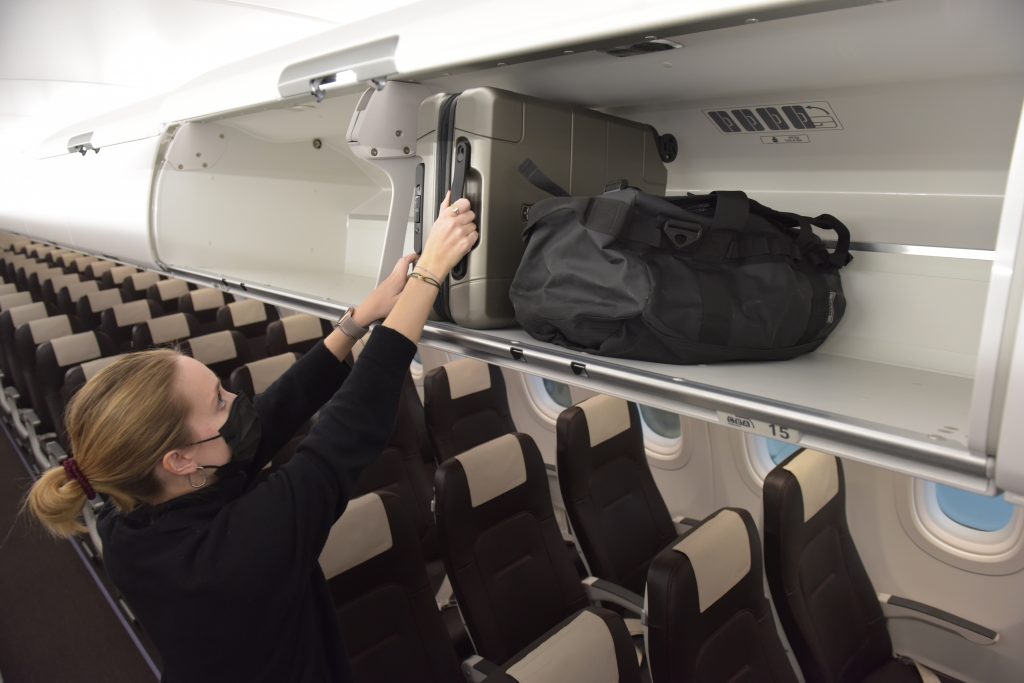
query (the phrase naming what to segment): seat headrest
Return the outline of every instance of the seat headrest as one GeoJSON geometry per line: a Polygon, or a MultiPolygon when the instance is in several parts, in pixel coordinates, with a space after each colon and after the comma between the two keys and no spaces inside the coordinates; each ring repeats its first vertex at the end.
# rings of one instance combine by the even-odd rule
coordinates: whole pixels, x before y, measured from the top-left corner
{"type": "Polygon", "coordinates": [[[629,406],[628,402],[620,398],[604,395],[597,395],[578,404],[586,418],[590,443],[592,448],[629,429],[631,424],[629,406]]]}
{"type": "Polygon", "coordinates": [[[248,371],[255,394],[261,394],[289,368],[296,362],[295,354],[289,352],[249,363],[243,366],[248,371]]]}
{"type": "Polygon", "coordinates": [[[54,356],[59,366],[63,368],[97,358],[102,354],[97,337],[93,332],[83,332],[85,333],[74,334],[53,339],[49,342],[53,350],[54,356]]]}
{"type": "Polygon", "coordinates": [[[468,358],[449,362],[442,366],[446,374],[448,381],[450,396],[453,400],[489,389],[491,385],[490,373],[487,363],[468,358]]]}
{"type": "Polygon", "coordinates": [[[188,340],[192,353],[192,357],[206,365],[210,365],[238,357],[238,350],[233,336],[230,331],[222,331],[196,337],[188,340]]]}
{"type": "Polygon", "coordinates": [[[9,284],[5,283],[0,285],[0,296],[14,294],[18,292],[17,288],[15,284],[9,284]]]}
{"type": "Polygon", "coordinates": [[[833,456],[816,451],[805,449],[792,457],[782,465],[783,469],[791,473],[799,483],[803,502],[803,521],[807,522],[831,500],[839,493],[839,478],[836,460],[833,456]]]}
{"type": "Polygon", "coordinates": [[[39,302],[27,304],[9,309],[11,321],[15,329],[21,325],[33,320],[47,317],[48,313],[45,303],[39,302]]]}
{"type": "Polygon", "coordinates": [[[606,622],[590,610],[584,610],[505,671],[508,677],[520,683],[558,683],[570,681],[586,681],[590,683],[617,683],[619,679],[619,665],[616,655],[615,642],[606,622]]]}
{"type": "Polygon", "coordinates": [[[125,356],[127,354],[120,354],[116,355],[100,358],[82,363],[80,366],[82,370],[85,382],[93,378],[99,371],[113,363],[115,361],[125,356]]]}
{"type": "Polygon", "coordinates": [[[527,479],[526,464],[521,444],[515,434],[506,434],[455,456],[463,468],[469,489],[471,506],[475,508],[525,483],[527,479]]]}
{"type": "Polygon", "coordinates": [[[129,275],[125,280],[137,291],[143,291],[160,281],[160,274],[152,271],[145,271],[129,275]]]}
{"type": "Polygon", "coordinates": [[[90,272],[94,278],[98,278],[106,272],[111,270],[118,266],[116,263],[109,261],[96,261],[91,263],[87,266],[86,270],[90,272]]]}
{"type": "Polygon", "coordinates": [[[85,296],[89,303],[89,307],[94,314],[123,303],[120,291],[113,289],[107,290],[100,290],[88,292],[85,296]]]}
{"type": "Polygon", "coordinates": [[[155,283],[157,294],[160,301],[163,302],[171,300],[175,300],[188,293],[188,283],[182,280],[172,279],[163,280],[155,283]]]}
{"type": "Polygon", "coordinates": [[[199,312],[219,308],[225,304],[224,294],[221,291],[213,288],[200,288],[189,293],[188,295],[191,299],[192,307],[194,311],[199,312]]]}
{"type": "Polygon", "coordinates": [[[37,319],[27,322],[33,342],[38,345],[59,337],[64,337],[73,334],[73,330],[68,315],[60,315],[37,319]]]}
{"type": "Polygon", "coordinates": [[[130,276],[134,274],[139,273],[138,269],[132,266],[114,266],[109,271],[113,285],[119,286],[130,276]]]}
{"type": "Polygon", "coordinates": [[[30,292],[19,292],[17,293],[4,295],[0,295],[0,313],[14,307],[23,306],[33,302],[30,292]]]}
{"type": "Polygon", "coordinates": [[[99,291],[98,284],[96,281],[80,281],[69,284],[62,288],[62,291],[66,290],[71,301],[76,302],[87,294],[91,292],[99,291]]]}
{"type": "MultiPolygon", "coordinates": [[[[152,315],[148,300],[140,300],[132,302],[119,304],[111,307],[116,326],[120,328],[126,327],[143,322],[152,318],[152,315]]],[[[108,291],[117,292],[117,290],[106,290],[108,291]]]]}
{"type": "Polygon", "coordinates": [[[684,537],[672,549],[687,556],[693,569],[697,587],[699,610],[703,613],[743,579],[752,569],[750,543],[748,530],[741,516],[733,510],[723,509],[708,519],[684,537]]]}
{"type": "Polygon", "coordinates": [[[266,307],[263,302],[255,300],[246,300],[228,304],[226,307],[230,316],[233,326],[239,327],[267,321],[268,315],[266,307]]]}
{"type": "Polygon", "coordinates": [[[289,345],[306,341],[313,339],[318,339],[323,335],[320,319],[315,316],[307,314],[298,314],[282,318],[280,321],[284,331],[285,341],[289,345]]]}
{"type": "Polygon", "coordinates": [[[50,280],[50,285],[54,293],[59,293],[61,289],[68,286],[82,281],[76,274],[67,274],[54,277],[50,280]]]}
{"type": "Polygon", "coordinates": [[[174,341],[188,338],[192,333],[186,315],[181,313],[150,319],[144,323],[148,326],[153,345],[159,345],[174,341]]]}
{"type": "Polygon", "coordinates": [[[332,527],[328,539],[320,556],[319,561],[325,577],[329,579],[384,553],[392,548],[393,543],[391,529],[384,503],[376,493],[370,493],[350,501],[341,517],[332,527]]]}
{"type": "Polygon", "coordinates": [[[93,256],[82,256],[80,255],[70,259],[65,258],[64,263],[65,267],[73,267],[78,272],[83,272],[88,265],[98,262],[100,258],[93,256]]]}

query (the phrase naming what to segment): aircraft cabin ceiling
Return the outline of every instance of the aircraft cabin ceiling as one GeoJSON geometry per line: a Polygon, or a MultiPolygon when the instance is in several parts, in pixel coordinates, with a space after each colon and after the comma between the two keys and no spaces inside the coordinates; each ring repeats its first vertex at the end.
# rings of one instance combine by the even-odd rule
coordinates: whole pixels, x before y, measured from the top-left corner
{"type": "Polygon", "coordinates": [[[212,68],[376,14],[413,3],[415,0],[375,0],[371,2],[315,0],[0,0],[0,159],[10,159],[18,153],[33,149],[42,139],[62,126],[166,91],[212,68]]]}

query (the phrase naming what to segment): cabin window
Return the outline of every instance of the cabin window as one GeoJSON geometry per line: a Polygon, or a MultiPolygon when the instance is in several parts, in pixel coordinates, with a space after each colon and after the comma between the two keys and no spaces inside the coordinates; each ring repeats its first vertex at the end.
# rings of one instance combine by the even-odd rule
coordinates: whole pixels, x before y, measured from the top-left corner
{"type": "Polygon", "coordinates": [[[919,479],[908,479],[909,486],[897,488],[897,508],[903,528],[914,543],[924,551],[950,565],[975,573],[994,575],[1005,575],[1024,570],[1024,512],[1018,507],[1006,501],[1003,495],[993,497],[969,492],[945,485],[919,479]]]}
{"type": "Polygon", "coordinates": [[[675,413],[640,404],[638,406],[645,436],[649,440],[676,441],[681,438],[681,428],[679,416],[675,413]]]}
{"type": "Polygon", "coordinates": [[[549,379],[540,377],[527,375],[525,377],[529,395],[536,409],[543,415],[553,421],[557,419],[561,412],[573,404],[569,385],[549,379]]]}
{"type": "Polygon", "coordinates": [[[801,449],[799,445],[747,433],[746,438],[747,452],[754,470],[762,481],[767,474],[776,466],[801,449]]]}
{"type": "Polygon", "coordinates": [[[928,510],[933,513],[938,513],[947,527],[976,538],[981,534],[990,534],[1002,531],[1010,525],[1014,517],[1015,507],[1006,501],[1003,495],[994,497],[977,494],[941,484],[928,483],[925,487],[925,495],[934,500],[932,505],[928,505],[928,510]]]}

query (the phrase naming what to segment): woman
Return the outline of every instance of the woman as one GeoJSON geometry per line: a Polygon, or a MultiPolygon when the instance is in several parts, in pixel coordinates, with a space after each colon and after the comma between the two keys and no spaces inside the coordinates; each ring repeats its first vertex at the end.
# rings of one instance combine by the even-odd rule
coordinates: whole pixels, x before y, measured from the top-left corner
{"type": "Polygon", "coordinates": [[[405,275],[414,257],[403,257],[393,272],[326,337],[253,403],[224,390],[212,372],[198,361],[166,349],[132,354],[111,364],[86,384],[68,407],[67,426],[74,457],[45,473],[30,490],[28,508],[54,534],[65,537],[82,530],[78,516],[86,500],[100,494],[108,499],[98,521],[108,572],[163,656],[164,680],[194,683],[205,681],[348,681],[350,677],[335,615],[318,558],[333,523],[342,514],[359,471],[382,451],[395,421],[400,389],[441,281],[478,239],[468,200],[460,199],[449,208],[446,200],[412,275],[405,275]],[[256,475],[280,446],[327,400],[314,427],[289,462],[258,484],[256,475]],[[363,327],[384,318],[351,372],[343,362],[363,327]]]}

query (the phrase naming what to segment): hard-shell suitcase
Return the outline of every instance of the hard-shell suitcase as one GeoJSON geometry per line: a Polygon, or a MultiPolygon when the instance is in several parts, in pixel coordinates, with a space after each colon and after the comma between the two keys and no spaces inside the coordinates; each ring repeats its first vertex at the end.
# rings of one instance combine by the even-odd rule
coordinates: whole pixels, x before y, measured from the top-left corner
{"type": "Polygon", "coordinates": [[[655,194],[664,194],[667,172],[664,163],[675,158],[676,144],[672,136],[659,136],[653,127],[576,106],[554,103],[488,87],[477,87],[455,94],[438,94],[425,100],[419,109],[417,148],[424,161],[417,175],[417,193],[414,211],[416,251],[421,250],[424,226],[430,226],[447,191],[452,188],[453,199],[464,195],[471,201],[480,235],[477,245],[447,278],[435,306],[435,317],[472,328],[483,329],[509,326],[516,322],[508,291],[524,251],[522,235],[528,208],[547,195],[522,177],[516,169],[525,158],[532,158],[554,181],[574,194],[600,194],[610,182],[627,177],[633,185],[655,194]]]}

